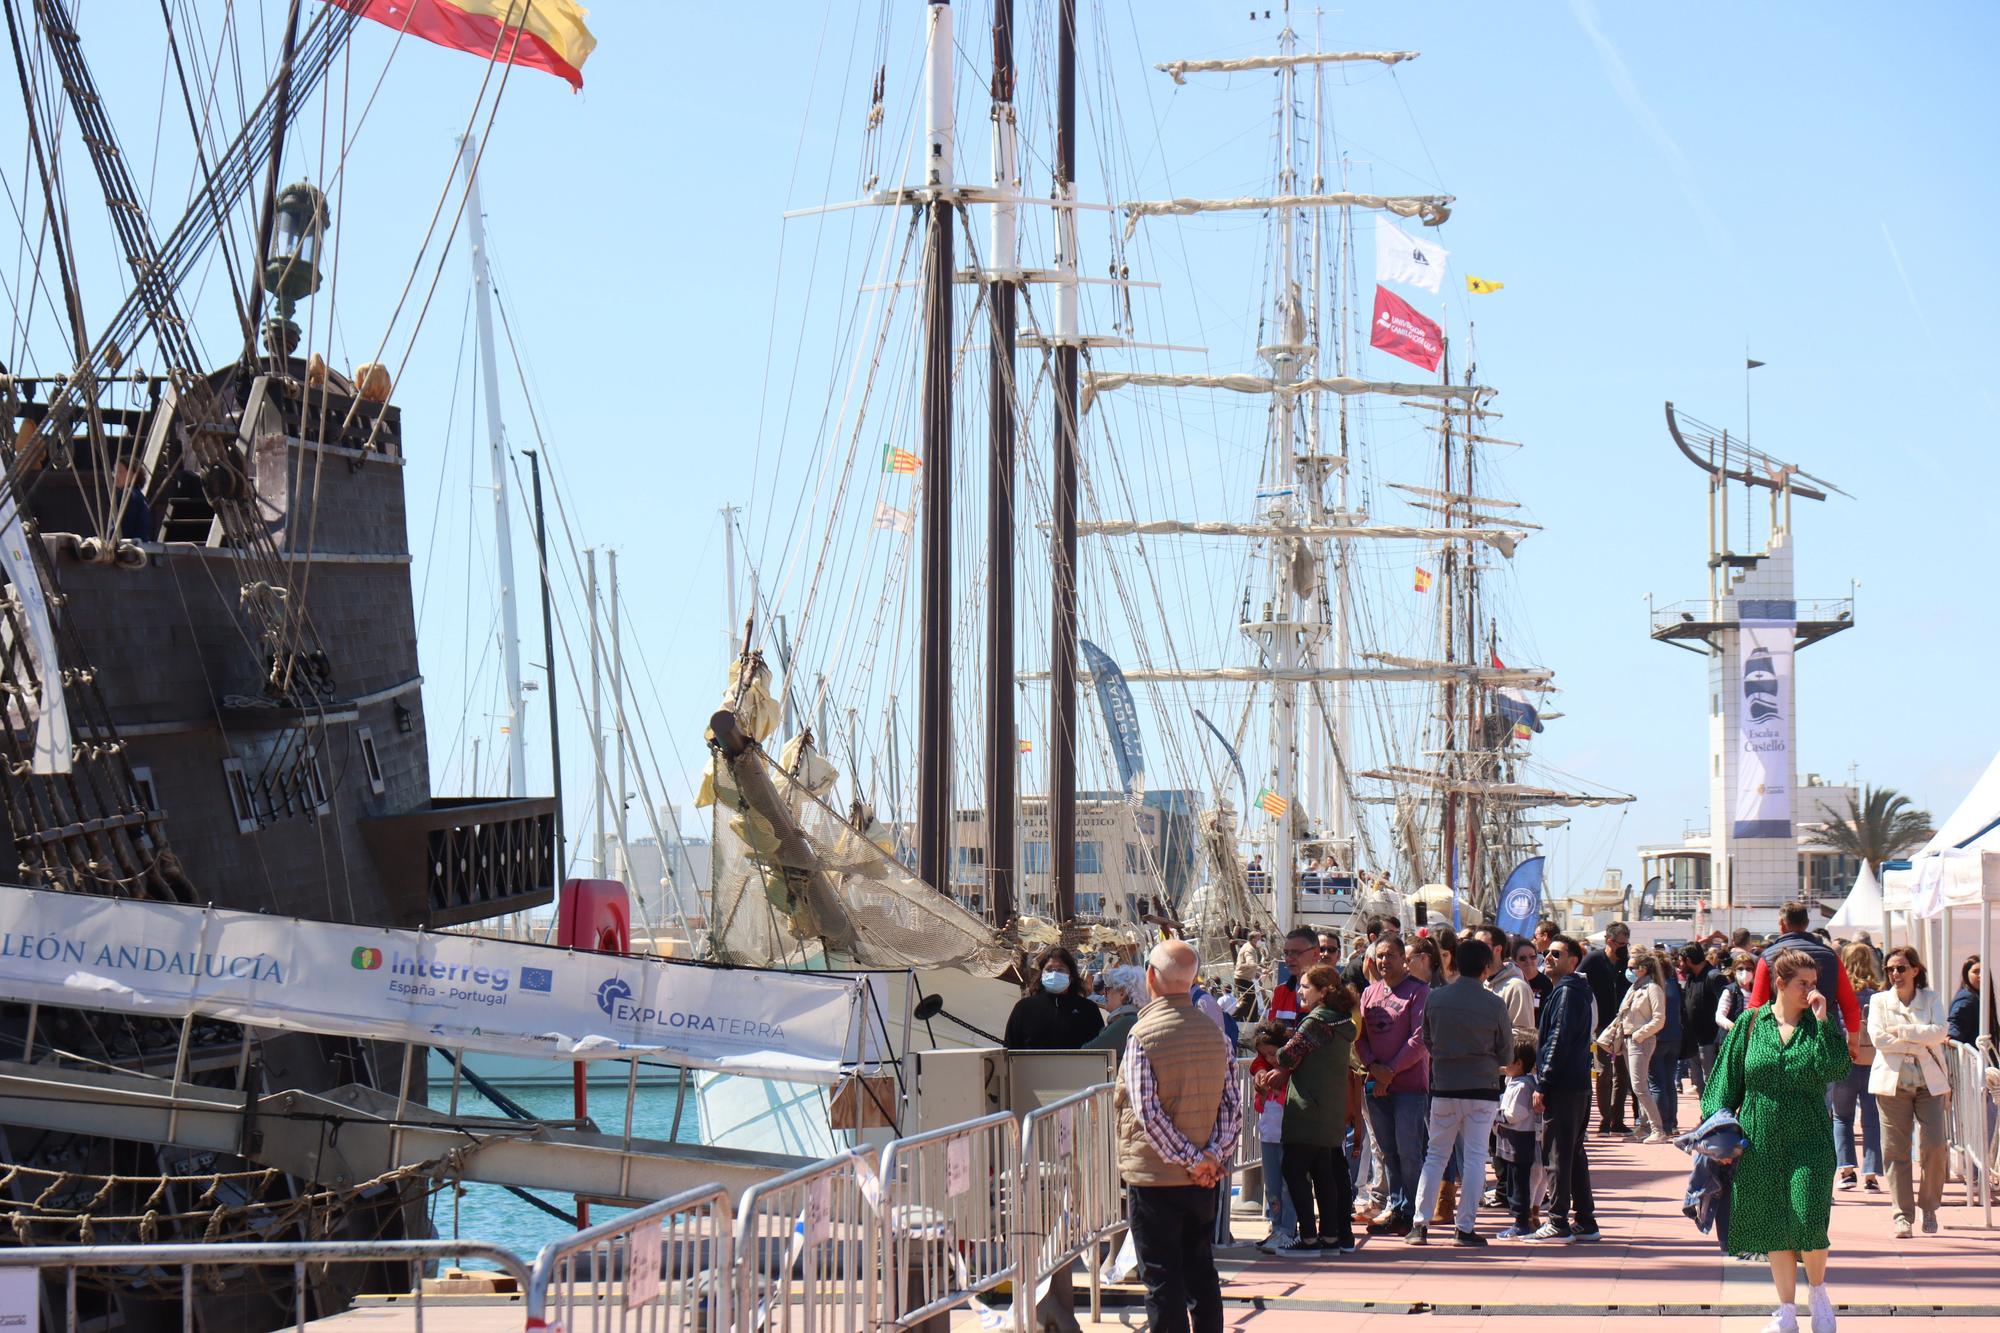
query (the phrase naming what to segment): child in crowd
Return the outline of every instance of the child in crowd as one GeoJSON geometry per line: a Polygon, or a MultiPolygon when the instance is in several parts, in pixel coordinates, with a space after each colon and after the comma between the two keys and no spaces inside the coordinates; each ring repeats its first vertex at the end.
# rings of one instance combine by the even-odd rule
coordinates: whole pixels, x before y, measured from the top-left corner
{"type": "Polygon", "coordinates": [[[1277,1053],[1291,1037],[1287,1025],[1276,1020],[1260,1023],[1251,1036],[1256,1055],[1252,1063],[1253,1085],[1259,1087],[1254,1100],[1262,1152],[1262,1177],[1271,1232],[1258,1247],[1268,1254],[1293,1245],[1297,1238],[1297,1221],[1294,1207],[1283,1182],[1282,1165],[1283,1156],[1282,1127],[1288,1080],[1282,1073],[1270,1090],[1264,1090],[1253,1076],[1277,1069],[1277,1053]]]}
{"type": "Polygon", "coordinates": [[[1537,1052],[1534,1043],[1523,1040],[1516,1043],[1513,1062],[1507,1067],[1496,1128],[1498,1159],[1506,1165],[1507,1203],[1515,1217],[1513,1225],[1497,1234],[1500,1239],[1521,1239],[1534,1233],[1537,1223],[1534,1217],[1540,1196],[1538,1136],[1543,1118],[1535,1112],[1533,1103],[1538,1084],[1534,1074],[1537,1052]]]}

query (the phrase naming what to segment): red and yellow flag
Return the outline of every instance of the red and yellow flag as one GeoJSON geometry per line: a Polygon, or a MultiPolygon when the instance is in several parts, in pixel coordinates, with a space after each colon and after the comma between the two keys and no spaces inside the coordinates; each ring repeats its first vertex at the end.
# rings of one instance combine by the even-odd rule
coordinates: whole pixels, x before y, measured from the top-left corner
{"type": "Polygon", "coordinates": [[[1031,753],[1033,748],[1031,740],[1025,739],[1020,739],[1017,743],[1019,753],[1024,754],[1031,753]]]}
{"type": "Polygon", "coordinates": [[[1432,583],[1432,574],[1425,568],[1417,567],[1414,574],[1414,590],[1418,593],[1428,593],[1432,583]]]}
{"type": "Polygon", "coordinates": [[[587,11],[572,0],[329,0],[361,16],[442,46],[556,74],[579,91],[583,82],[581,68],[597,43],[585,25],[587,11]]]}
{"type": "Polygon", "coordinates": [[[916,454],[891,445],[885,445],[884,458],[884,471],[890,473],[912,475],[916,473],[921,465],[921,458],[916,454]]]}

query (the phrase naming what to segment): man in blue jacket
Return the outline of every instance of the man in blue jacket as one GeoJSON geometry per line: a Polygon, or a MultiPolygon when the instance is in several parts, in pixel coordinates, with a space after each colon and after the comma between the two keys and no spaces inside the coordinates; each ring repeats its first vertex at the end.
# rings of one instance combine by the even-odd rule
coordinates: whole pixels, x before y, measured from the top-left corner
{"type": "Polygon", "coordinates": [[[1596,1002],[1589,982],[1579,971],[1585,952],[1574,939],[1559,934],[1551,942],[1542,969],[1556,984],[1539,1009],[1535,1109],[1544,1115],[1544,1155],[1553,1177],[1549,1214],[1540,1229],[1524,1239],[1532,1243],[1555,1244],[1600,1240],[1587,1158],[1587,1131],[1592,1100],[1591,1047],[1597,1028],[1596,1002]]]}

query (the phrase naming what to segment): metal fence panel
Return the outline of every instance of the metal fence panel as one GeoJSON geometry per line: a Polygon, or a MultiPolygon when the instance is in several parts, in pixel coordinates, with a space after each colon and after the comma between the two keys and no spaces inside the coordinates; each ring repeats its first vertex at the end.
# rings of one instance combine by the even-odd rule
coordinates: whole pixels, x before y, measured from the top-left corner
{"type": "Polygon", "coordinates": [[[1015,1286],[1015,1328],[1035,1329],[1034,1309],[1043,1281],[1088,1252],[1095,1296],[1099,1258],[1095,1247],[1123,1232],[1127,1224],[1122,1185],[1116,1166],[1115,1084],[1103,1084],[1058,1100],[1027,1115],[1021,1126],[1020,1177],[1016,1208],[1020,1274],[1015,1286]]]}
{"type": "Polygon", "coordinates": [[[714,1185],[695,1188],[546,1244],[534,1262],[528,1282],[527,1329],[561,1328],[564,1333],[712,1333],[733,1328],[734,1230],[728,1192],[714,1185]]]}
{"type": "Polygon", "coordinates": [[[734,1307],[739,1333],[862,1333],[871,1327],[886,1290],[875,1156],[851,1151],[751,1187],[738,1201],[735,1238],[736,1288],[734,1307]]]}
{"type": "Polygon", "coordinates": [[[0,1250],[0,1267],[59,1271],[63,1276],[62,1327],[73,1330],[80,1325],[77,1297],[78,1271],[151,1269],[179,1273],[182,1333],[196,1333],[195,1302],[198,1269],[255,1266],[288,1266],[294,1271],[294,1329],[303,1330],[308,1320],[308,1294],[311,1273],[339,1264],[408,1264],[417,1330],[424,1327],[423,1272],[429,1263],[448,1258],[474,1258],[492,1262],[527,1288],[531,1271],[517,1256],[498,1246],[475,1240],[405,1240],[397,1241],[354,1241],[48,1246],[0,1250]]]}
{"type": "Polygon", "coordinates": [[[901,1329],[993,1289],[1012,1276],[1012,1197],[1018,1181],[1020,1130],[1010,1113],[1001,1113],[892,1142],[883,1150],[880,1176],[884,1217],[884,1263],[888,1278],[882,1306],[884,1325],[901,1329]]]}
{"type": "Polygon", "coordinates": [[[1955,1172],[1966,1184],[1969,1199],[1983,1207],[1983,1224],[1991,1228],[1996,1159],[2000,1159],[2000,1127],[1993,1112],[1996,1093],[1988,1087],[1989,1064],[1977,1048],[1953,1041],[1944,1048],[1951,1079],[1952,1095],[1948,1115],[1948,1136],[1955,1172]]]}

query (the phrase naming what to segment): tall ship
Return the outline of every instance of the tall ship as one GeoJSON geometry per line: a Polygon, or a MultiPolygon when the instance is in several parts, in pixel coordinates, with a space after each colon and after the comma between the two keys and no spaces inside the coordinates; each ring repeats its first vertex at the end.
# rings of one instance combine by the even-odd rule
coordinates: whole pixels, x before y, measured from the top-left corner
{"type": "MultiPolygon", "coordinates": [[[[824,410],[799,411],[795,368],[773,392],[795,395],[758,456],[804,461],[792,476],[759,476],[731,585],[752,590],[732,616],[736,697],[771,730],[774,768],[814,792],[826,847],[849,837],[901,864],[883,871],[969,939],[978,919],[1016,950],[1057,939],[1102,946],[1168,924],[1204,940],[1211,960],[1238,928],[1344,923],[1357,911],[1473,921],[1539,897],[1549,838],[1572,811],[1631,799],[1550,769],[1533,751],[1557,690],[1515,609],[1510,561],[1539,529],[1507,482],[1508,439],[1462,306],[1500,288],[1457,269],[1439,238],[1458,201],[1443,192],[1376,193],[1333,128],[1336,98],[1365,78],[1394,78],[1416,51],[1343,51],[1301,38],[1282,9],[1260,54],[1163,62],[1156,69],[1207,118],[1238,114],[1230,91],[1269,82],[1269,156],[1261,189],[1200,192],[1173,163],[1173,135],[1137,134],[1170,195],[1125,196],[1142,169],[1118,132],[1090,137],[1102,159],[1086,172],[1076,107],[1128,74],[1078,40],[1076,6],[1061,0],[1031,20],[1051,71],[1018,68],[1011,5],[994,6],[992,32],[968,36],[952,6],[927,5],[923,78],[898,85],[885,58],[847,122],[864,128],[831,176],[853,169],[857,193],[793,215],[855,278],[835,299],[837,333],[799,339],[836,368],[824,410]],[[990,41],[991,72],[966,96],[947,53],[990,41]],[[1189,326],[1250,333],[1238,347],[1193,346],[1189,326]],[[1201,290],[1161,296],[1175,265],[1201,290]]],[[[783,884],[797,874],[755,855],[760,836],[726,798],[714,806],[715,846],[742,845],[735,866],[719,851],[712,944],[720,956],[762,962],[850,956],[783,884]]]]}

